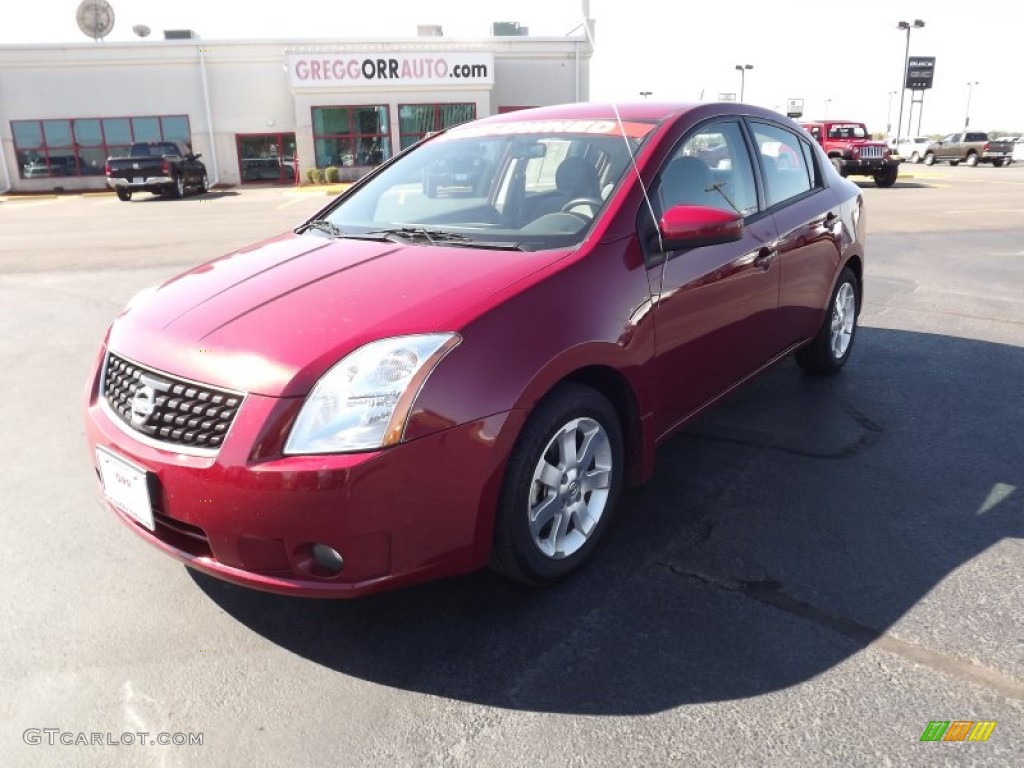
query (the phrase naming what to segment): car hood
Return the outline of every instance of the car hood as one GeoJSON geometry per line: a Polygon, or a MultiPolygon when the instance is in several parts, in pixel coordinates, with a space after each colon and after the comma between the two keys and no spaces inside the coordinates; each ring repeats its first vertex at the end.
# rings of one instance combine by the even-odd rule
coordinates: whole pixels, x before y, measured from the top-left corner
{"type": "Polygon", "coordinates": [[[361,345],[380,338],[415,333],[460,330],[452,322],[464,323],[491,307],[488,298],[559,260],[566,251],[529,252],[422,245],[286,234],[205,264],[168,281],[153,292],[132,301],[111,327],[107,348],[121,356],[180,377],[230,389],[275,396],[303,396],[330,366],[361,345]]]}

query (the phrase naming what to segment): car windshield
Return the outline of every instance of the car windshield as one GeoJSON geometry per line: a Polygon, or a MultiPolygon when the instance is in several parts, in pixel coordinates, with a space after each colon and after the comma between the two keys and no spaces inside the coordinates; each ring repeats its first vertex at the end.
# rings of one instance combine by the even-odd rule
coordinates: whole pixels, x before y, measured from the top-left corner
{"type": "Polygon", "coordinates": [[[868,133],[863,125],[855,124],[836,124],[829,127],[828,134],[828,138],[847,139],[851,138],[860,139],[868,138],[868,133]]]}
{"type": "Polygon", "coordinates": [[[576,120],[469,123],[429,139],[402,155],[338,202],[322,217],[331,227],[309,227],[306,231],[318,236],[387,236],[412,239],[426,245],[517,247],[526,250],[570,247],[581,242],[593,221],[599,216],[642,143],[655,127],[654,122],[576,120]]]}

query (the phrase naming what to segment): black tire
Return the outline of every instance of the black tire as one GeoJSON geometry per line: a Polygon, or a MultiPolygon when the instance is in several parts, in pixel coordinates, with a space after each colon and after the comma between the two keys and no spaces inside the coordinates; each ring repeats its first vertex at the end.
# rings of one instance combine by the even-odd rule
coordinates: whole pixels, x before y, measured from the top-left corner
{"type": "Polygon", "coordinates": [[[200,194],[204,194],[208,192],[209,188],[209,182],[207,172],[203,171],[200,179],[199,190],[200,194]]]}
{"type": "Polygon", "coordinates": [[[182,199],[185,195],[186,187],[184,177],[181,175],[177,175],[174,179],[174,185],[172,193],[176,199],[182,199]]]}
{"type": "Polygon", "coordinates": [[[1003,158],[998,158],[993,161],[994,168],[995,167],[1003,167],[1006,162],[1003,158]]]}
{"type": "Polygon", "coordinates": [[[910,163],[917,164],[923,160],[921,156],[917,151],[913,151],[909,159],[910,163]]]}
{"type": "Polygon", "coordinates": [[[127,202],[131,201],[132,195],[132,191],[118,186],[115,190],[117,196],[119,200],[127,202]]]}
{"type": "Polygon", "coordinates": [[[857,323],[861,303],[859,286],[856,276],[849,267],[844,267],[831,294],[820,328],[812,341],[797,351],[795,357],[798,364],[808,373],[828,375],[836,373],[845,365],[851,354],[856,337],[857,323]],[[844,322],[840,329],[845,327],[849,335],[844,347],[840,349],[834,334],[836,330],[833,326],[840,322],[844,322]],[[852,308],[848,303],[852,296],[852,308]],[[849,326],[844,325],[849,320],[849,326]]]}
{"type": "Polygon", "coordinates": [[[961,160],[950,160],[949,162],[950,166],[956,167],[955,166],[959,165],[960,161],[961,160]]]}
{"type": "Polygon", "coordinates": [[[875,173],[874,178],[877,187],[887,188],[893,186],[897,179],[898,175],[898,167],[889,167],[875,173]]]}
{"type": "Polygon", "coordinates": [[[842,176],[845,177],[846,173],[844,169],[844,164],[842,158],[835,157],[831,158],[831,162],[836,171],[842,176]]]}
{"type": "Polygon", "coordinates": [[[935,157],[934,153],[930,152],[926,152],[923,161],[926,166],[932,166],[935,162],[935,157]]]}
{"type": "Polygon", "coordinates": [[[513,579],[535,585],[549,583],[569,574],[586,560],[610,522],[622,487],[624,457],[622,428],[615,410],[605,397],[590,387],[568,383],[557,386],[537,406],[525,424],[510,457],[497,506],[491,568],[513,579]],[[581,454],[564,457],[559,436],[573,431],[574,452],[585,446],[582,464],[577,461],[581,454]],[[550,516],[531,524],[532,512],[551,508],[550,516]],[[604,474],[589,491],[585,478],[604,474]],[[549,484],[538,480],[540,474],[548,474],[549,484]]]}
{"type": "Polygon", "coordinates": [[[978,156],[975,152],[970,152],[966,159],[966,164],[970,167],[976,167],[979,161],[978,156]]]}

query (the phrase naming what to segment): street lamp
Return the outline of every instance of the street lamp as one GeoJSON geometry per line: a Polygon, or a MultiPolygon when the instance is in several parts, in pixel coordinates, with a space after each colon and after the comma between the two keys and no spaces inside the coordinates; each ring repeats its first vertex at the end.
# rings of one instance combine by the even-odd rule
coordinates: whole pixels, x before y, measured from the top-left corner
{"type": "Polygon", "coordinates": [[[897,29],[906,30],[906,46],[903,73],[903,79],[901,85],[901,96],[899,117],[899,121],[897,127],[897,147],[901,138],[902,120],[906,87],[906,82],[909,65],[909,56],[910,34],[912,28],[923,28],[925,24],[924,20],[916,19],[912,22],[904,21],[898,21],[897,29]]]}
{"type": "Polygon", "coordinates": [[[888,94],[889,98],[887,116],[887,129],[886,134],[891,137],[891,118],[892,106],[893,98],[897,91],[889,91],[888,94]]]}
{"type": "Polygon", "coordinates": [[[745,74],[746,70],[752,70],[754,65],[746,64],[741,65],[736,65],[735,69],[739,71],[741,75],[740,103],[744,102],[745,78],[745,74]]]}
{"type": "Polygon", "coordinates": [[[973,81],[966,84],[968,88],[967,103],[965,115],[964,132],[967,132],[969,124],[969,115],[971,96],[973,87],[979,85],[979,81],[973,81]]]}
{"type": "Polygon", "coordinates": [[[642,97],[646,100],[649,96],[653,94],[653,92],[651,91],[640,91],[639,94],[642,97]]]}
{"type": "Polygon", "coordinates": [[[826,97],[824,101],[825,101],[825,111],[824,118],[827,119],[828,117],[829,105],[832,100],[832,98],[830,97],[826,97]]]}

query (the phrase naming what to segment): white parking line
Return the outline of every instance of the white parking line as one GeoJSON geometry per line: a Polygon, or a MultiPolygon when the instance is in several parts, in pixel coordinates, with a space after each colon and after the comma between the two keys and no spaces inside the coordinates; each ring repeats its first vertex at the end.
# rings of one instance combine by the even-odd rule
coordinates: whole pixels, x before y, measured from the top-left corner
{"type": "Polygon", "coordinates": [[[983,214],[1000,213],[1019,214],[1024,213],[1024,208],[1020,209],[1002,209],[980,208],[970,209],[949,210],[943,211],[943,214],[983,214]]]}
{"type": "Polygon", "coordinates": [[[33,198],[28,200],[21,200],[7,199],[3,201],[3,205],[0,205],[0,211],[6,210],[15,211],[33,207],[53,205],[65,202],[72,198],[68,197],[50,197],[42,199],[33,198]]]}

